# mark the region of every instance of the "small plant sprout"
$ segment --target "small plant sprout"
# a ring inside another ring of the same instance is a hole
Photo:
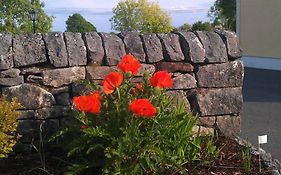
[[[245,171],[250,171],[251,167],[252,167],[251,162],[252,155],[251,152],[251,146],[248,141],[247,139],[246,145],[243,147],[242,151],[243,167]]]

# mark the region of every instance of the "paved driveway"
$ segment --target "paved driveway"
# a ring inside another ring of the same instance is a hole
[[[242,119],[242,130],[241,137],[245,139],[248,138],[253,145],[257,147],[257,139],[258,135],[268,134],[268,143],[261,146],[263,149],[272,154],[273,158],[281,160],[281,71],[273,71],[269,70],[259,69],[246,68],[245,71],[244,85],[243,89],[244,103],[243,112],[241,117]]]

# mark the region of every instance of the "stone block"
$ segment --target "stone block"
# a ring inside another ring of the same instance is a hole
[[[47,61],[45,45],[41,34],[19,34],[21,35],[16,35],[13,41],[14,59],[14,63],[15,67],[30,66],[42,63],[46,63]]]
[[[34,140],[36,140],[39,136],[39,125],[37,121],[33,120],[18,120],[18,124],[17,131],[21,136],[21,139],[20,137],[19,142],[24,143],[30,143]]]
[[[59,131],[60,127],[60,120],[58,119],[49,119],[47,120],[43,120],[39,121],[38,119],[39,124],[43,127],[41,127],[42,129],[42,134],[43,138],[49,138],[55,134],[55,133]],[[39,133],[40,132],[36,133],[39,134]]]
[[[118,71],[118,70],[117,66],[109,66],[111,67],[107,66],[86,66],[86,79],[95,80],[102,79],[111,72],[114,71]]]
[[[155,71],[155,66],[151,64],[141,64],[141,68],[140,68],[138,73],[137,76],[143,76],[145,72],[150,74],[151,76]]]
[[[205,60],[205,50],[202,44],[199,39],[194,33],[190,32],[184,32],[182,31],[177,33],[180,37],[180,41],[182,50],[184,54],[186,60],[195,63],[203,63]]]
[[[105,55],[105,52],[102,44],[102,40],[98,33],[94,32],[88,32],[83,34],[83,38],[85,42],[85,44],[87,48],[88,59],[88,63],[92,63],[97,65],[101,65],[103,63],[103,59]]]
[[[60,87],[66,85],[68,85],[75,81],[80,80],[84,80],[86,75],[86,72],[85,67],[72,67],[68,68],[64,68],[49,70],[44,70],[42,74],[43,76],[43,84],[49,86],[56,87]]]
[[[69,115],[68,111],[69,109],[69,107],[63,106],[59,106],[55,105],[57,106],[47,107],[35,110],[35,119],[48,119],[61,118],[65,117]]]
[[[72,93],[70,95],[71,98],[74,97],[82,95],[88,94],[92,91],[84,84],[80,83],[72,83],[71,86],[71,91]]]
[[[1,71],[0,72],[0,78],[14,78],[19,76],[20,72],[20,70],[18,69],[12,68],[7,70]]]
[[[164,56],[165,60],[174,61],[181,61],[185,60],[184,54],[183,53],[181,49],[179,38],[179,36],[175,34],[171,33],[167,33],[169,34],[158,34],[158,38],[159,37],[161,42],[163,46]]]
[[[185,89],[183,90],[195,88],[197,87],[196,80],[193,76],[187,73],[188,74],[180,74],[180,73],[176,75],[173,79],[173,85],[172,89]]]
[[[143,48],[143,44],[139,33],[137,32],[128,32],[124,33],[121,33],[120,36],[123,40],[125,45],[125,49],[127,53],[131,53],[134,56],[141,62],[145,62],[145,53]]]
[[[193,112],[197,112],[203,116],[224,115],[229,114],[239,114],[241,111],[243,102],[242,95],[242,89],[241,87],[237,87],[235,88],[211,89],[198,89],[194,95],[192,96],[190,100]]]
[[[87,60],[86,47],[84,44],[81,33],[79,33],[65,32],[64,35],[68,56],[68,62],[69,66],[74,66],[85,65],[87,64]]]
[[[209,128],[201,126],[194,126],[192,129],[192,131],[193,135],[206,136],[213,136],[215,135],[215,131],[214,128]]]
[[[240,116],[236,115],[225,115],[221,116],[215,116],[203,117],[199,117],[198,124],[202,126],[209,127],[211,127],[217,130],[219,135],[228,136],[226,137],[231,137],[239,135],[241,131],[241,120]]]
[[[17,142],[15,146],[13,147],[13,151],[17,154],[23,154],[30,155],[33,150],[34,149],[30,143],[24,144],[26,143]]]
[[[42,85],[43,84],[43,80],[42,76],[30,75],[28,75],[26,79],[26,82],[30,83],[34,83]]]
[[[56,103],[57,105],[68,106],[71,104],[70,100],[70,96],[68,92],[64,92],[66,93],[61,93],[54,95],[56,100]]]
[[[3,86],[15,86],[23,83],[24,81],[24,80],[23,76],[17,76],[19,77],[11,78],[0,78],[0,85]]]
[[[177,72],[185,73],[192,72],[193,72],[194,68],[192,65],[193,64],[188,63],[176,62],[159,62],[155,64],[156,70],[156,71],[167,70],[167,71],[172,73]]]
[[[189,102],[184,92],[185,91],[179,90],[172,90],[174,91],[169,91],[168,90],[167,95],[173,98],[173,102],[172,102],[174,107],[176,107],[180,105],[182,103],[184,103],[185,104],[186,112],[191,112],[191,110]]]
[[[225,116],[219,116],[217,117],[216,126],[219,131],[220,134],[226,136],[230,137],[239,135],[241,131],[241,120],[240,116],[227,115]]]
[[[216,119],[217,121],[216,117],[199,117],[198,121],[198,125],[203,126],[210,127],[214,127],[216,123]]]
[[[13,67],[13,60],[12,43],[12,34],[8,33],[0,33],[0,70],[3,70],[8,69]]]
[[[21,71],[20,74],[25,75],[37,74],[41,74],[43,70],[42,68],[38,67],[23,67],[25,68],[20,68]]]
[[[19,122],[17,130],[22,136],[19,140],[19,142],[24,143],[30,143],[39,140],[40,131],[41,133],[43,137],[44,138],[48,138],[57,131],[59,130],[59,120],[55,119],[50,119],[48,120],[19,120]],[[40,124],[41,126],[41,132],[40,129]]]
[[[60,127],[62,128],[69,127],[73,126],[73,120],[76,120],[72,117],[66,117],[61,119],[60,120]]]
[[[216,31],[221,37],[223,40],[225,44],[227,49],[228,57],[231,59],[236,59],[242,57],[242,52],[239,43],[239,39],[237,35],[233,32],[229,31]]]
[[[124,44],[121,38],[114,34],[100,33],[100,35],[102,39],[104,46],[106,58],[105,61],[106,65],[111,65],[109,66],[117,65],[121,59],[125,54],[126,53],[125,50]]]
[[[19,110],[20,114],[20,117],[19,115],[18,120],[33,119],[34,119],[35,114],[34,110]]]
[[[20,74],[20,71],[21,70],[12,68],[7,70],[1,71],[0,72],[0,85],[5,86],[15,86],[23,83],[24,81],[24,80],[23,76],[18,75]]]
[[[199,87],[240,87],[243,85],[244,69],[243,63],[241,61],[237,60],[238,61],[234,61],[220,64],[212,64],[201,66],[198,67],[198,71],[196,72],[198,84]]]
[[[160,40],[157,36],[156,34],[144,34],[142,35],[141,35],[144,45],[144,49],[146,53],[146,59],[148,63],[153,63],[158,62],[164,59],[162,48],[162,46]]]
[[[62,87],[49,89],[51,90],[48,91],[54,95],[56,95],[62,93],[68,93],[69,91],[69,86],[64,86]]]
[[[143,82],[143,78],[141,77],[132,77],[134,78],[130,79],[130,82],[133,83],[142,83]]]
[[[51,64],[55,67],[67,67],[68,65],[68,61],[67,56],[68,58],[66,47],[63,36],[63,33],[59,32],[53,32],[49,33],[43,34],[43,38],[45,42],[48,56]]]
[[[224,43],[220,36],[216,33],[215,32],[197,31],[196,34],[199,38],[205,50],[205,58],[206,58],[205,62],[210,63],[222,63],[228,61],[228,58],[225,44]]]
[[[48,107],[54,104],[55,104],[55,99],[53,95],[44,89],[37,86],[25,83],[22,84],[17,86],[15,86],[3,88],[3,96],[4,96],[9,100],[10,100],[14,97],[16,97],[19,103],[21,103],[23,105],[24,109],[36,109],[44,107]]]

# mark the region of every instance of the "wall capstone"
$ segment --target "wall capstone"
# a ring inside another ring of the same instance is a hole
[[[118,64],[121,58],[125,53],[125,49],[123,41],[116,35],[114,34],[100,33],[103,43],[105,51],[106,58],[105,61],[106,65],[110,65],[110,66]]]
[[[160,40],[157,36],[156,34],[144,34],[142,35],[141,35],[144,45],[144,49],[146,53],[146,59],[148,63],[155,63],[160,61],[164,59],[163,55],[162,46]]]
[[[83,34],[83,38],[85,42],[85,44],[87,48],[88,59],[88,63],[92,63],[97,65],[101,65],[103,63],[103,59],[105,55],[103,46],[102,45],[102,41],[100,36],[95,32],[88,32]]]
[[[179,41],[179,36],[175,34],[171,33],[167,34],[158,34],[158,38],[159,37],[161,42],[163,46],[164,59],[167,61],[181,61],[185,60],[183,53],[182,53]]]
[[[47,61],[45,45],[41,34],[24,34],[20,35],[16,35],[13,40],[14,61],[15,68],[16,67],[20,67],[25,66],[36,65],[42,63],[46,63]]]
[[[87,63],[87,56],[86,47],[84,44],[84,40],[83,42],[81,33],[79,33],[65,32],[64,35],[66,45],[68,56],[68,62],[69,66],[75,66],[86,65]]]
[[[51,33],[43,34],[43,39],[45,42],[46,47],[49,59],[51,64],[55,67],[67,67],[68,65],[68,61],[67,56],[68,58],[66,47],[63,36],[63,33],[57,32],[53,32]]]
[[[203,63],[205,60],[205,50],[202,44],[199,39],[194,33],[190,32],[186,32],[180,31],[182,32],[178,32],[178,33],[180,37],[180,41],[183,53],[184,53],[185,57],[186,60],[191,62],[194,63]]]
[[[127,32],[125,33],[121,33],[120,36],[123,40],[126,48],[126,53],[130,53],[136,57],[140,62],[145,62],[145,53],[143,47],[143,43],[140,36],[138,32]]]
[[[3,70],[8,69],[13,67],[13,61],[12,44],[12,35],[8,33],[0,33],[0,66],[0,70]]]
[[[223,41],[219,35],[213,32],[197,31],[196,34],[199,38],[205,50],[205,56],[206,60],[204,60],[208,63],[222,63],[227,61],[228,59],[226,49],[226,47]]]

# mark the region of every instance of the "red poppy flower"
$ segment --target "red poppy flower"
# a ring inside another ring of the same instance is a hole
[[[132,73],[133,75],[137,75],[138,71],[141,66],[140,62],[133,56],[129,54],[126,54],[121,60],[121,62],[117,65],[119,69],[126,73]]]
[[[100,113],[101,103],[101,98],[99,92],[94,92],[87,96],[82,96],[74,97],[73,102],[78,110],[85,112],[97,114]]]
[[[137,99],[135,100],[131,103],[129,107],[130,111],[131,111],[136,115],[139,117],[152,118],[156,115],[157,111],[156,109],[151,103],[148,99]]]
[[[171,73],[170,75],[167,71],[159,71],[157,72],[151,77],[149,82],[151,86],[155,87],[164,88],[171,88],[173,86],[173,82],[171,77]]]
[[[121,73],[117,72],[111,72],[111,73],[107,75],[104,79],[102,83],[104,93],[106,94],[110,94],[113,93],[117,86],[118,88],[122,83],[123,79],[123,75]]]

